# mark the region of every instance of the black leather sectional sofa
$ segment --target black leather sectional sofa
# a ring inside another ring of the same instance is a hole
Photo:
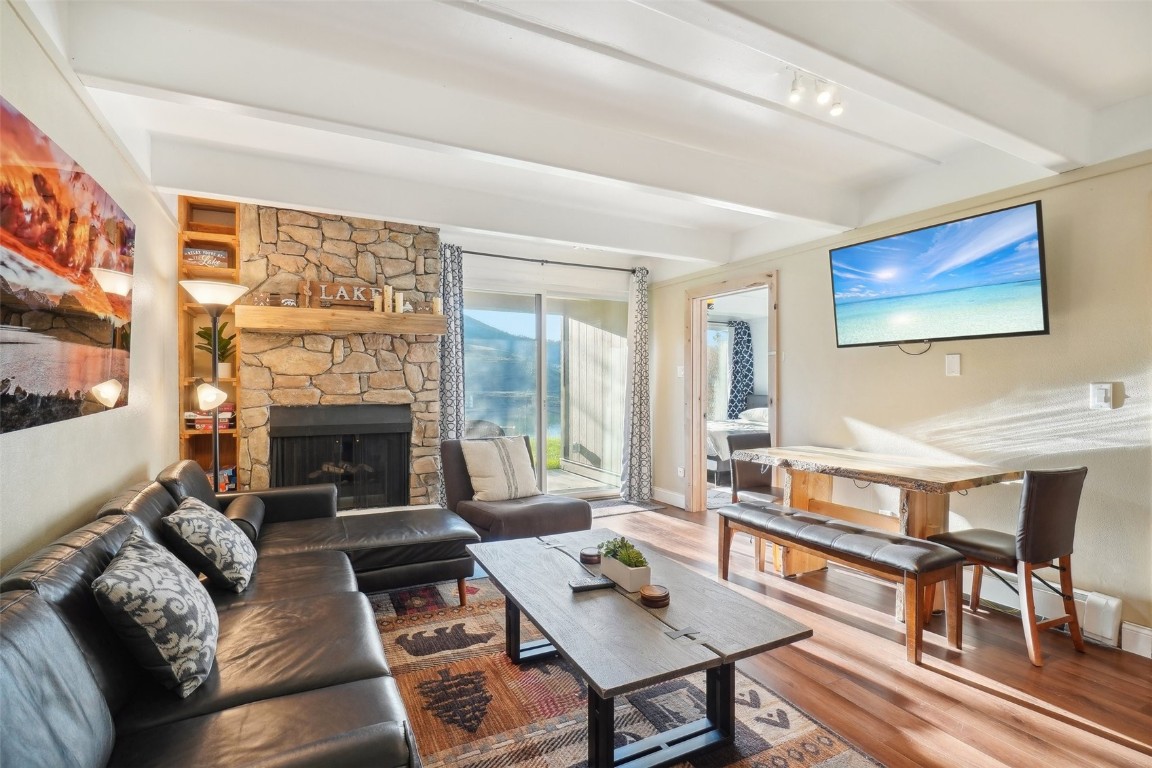
[[[223,509],[256,544],[258,556],[250,584],[240,594],[207,587],[220,619],[214,665],[206,680],[185,699],[162,687],[143,671],[102,614],[90,587],[136,529],[145,540],[161,543],[160,520],[176,508],[178,499],[169,490],[188,467],[172,466],[156,481],[134,485],[102,506],[97,519],[38,551],[0,579],[0,765],[6,767],[172,766],[418,766],[420,761],[403,702],[387,665],[371,605],[358,586],[358,575],[376,588],[455,577],[472,567],[465,546],[480,539],[473,530],[446,510],[423,510],[424,516],[401,510],[368,515],[349,530],[335,517],[335,489],[312,487],[221,497]],[[364,541],[356,541],[356,529],[366,532]]]

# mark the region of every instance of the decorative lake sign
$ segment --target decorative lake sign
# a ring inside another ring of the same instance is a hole
[[[93,267],[131,275],[133,268],[135,227],[125,213],[84,169],[5,99],[0,96],[0,432],[9,432],[97,412],[127,404],[131,307],[130,297],[105,293],[92,272]]]

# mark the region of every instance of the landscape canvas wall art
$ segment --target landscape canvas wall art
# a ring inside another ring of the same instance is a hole
[[[135,234],[134,224],[110,196],[83,168],[8,101],[0,96],[0,432],[10,432],[103,411],[127,404],[128,392],[131,298],[104,292],[91,269],[101,268],[132,275]]]

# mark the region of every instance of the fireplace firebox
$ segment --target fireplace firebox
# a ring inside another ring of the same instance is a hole
[[[275,487],[311,484],[332,483],[337,486],[339,510],[409,504],[409,463],[412,422],[410,405],[359,404],[331,406],[271,406],[269,414],[270,461],[270,486]]]

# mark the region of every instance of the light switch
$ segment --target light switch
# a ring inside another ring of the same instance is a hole
[[[1113,389],[1113,382],[1103,382],[1090,384],[1090,409],[1110,409],[1114,408]]]
[[[960,365],[960,354],[956,353],[945,355],[945,370],[946,376],[961,376]]]
[[[685,366],[677,366],[676,370],[676,374],[677,378],[683,378],[685,374]]]

